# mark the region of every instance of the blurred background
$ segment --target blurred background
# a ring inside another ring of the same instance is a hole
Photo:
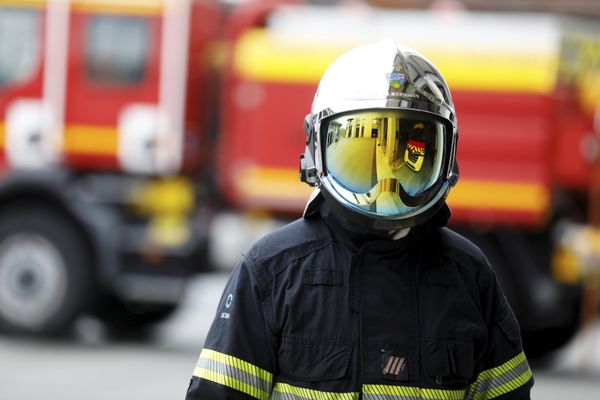
[[[419,50],[440,69],[451,87],[458,115],[460,182],[447,199],[453,211],[452,227],[478,244],[487,253],[521,325],[523,341],[536,375],[535,399],[594,398],[600,393],[600,331],[598,322],[600,261],[600,2],[593,0],[408,0],[330,1],[86,0],[0,0],[0,400],[49,398],[74,399],[182,399],[222,290],[239,256],[261,235],[300,216],[311,189],[299,182],[298,157],[304,150],[303,122],[322,72],[339,54],[359,44],[389,37]]]

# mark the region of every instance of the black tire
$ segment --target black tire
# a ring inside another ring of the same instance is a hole
[[[44,335],[53,335],[66,333],[74,320],[87,309],[93,299],[94,289],[93,269],[88,245],[82,234],[68,217],[58,211],[46,208],[41,204],[33,203],[4,207],[0,215],[0,330],[10,333]]]

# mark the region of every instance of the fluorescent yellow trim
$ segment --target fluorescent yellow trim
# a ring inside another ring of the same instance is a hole
[[[252,198],[264,198],[281,200],[293,202],[304,201],[309,197],[313,189],[299,180],[299,171],[286,168],[263,168],[254,166],[250,166],[240,170],[235,180],[235,184],[238,191],[244,196]]]
[[[249,373],[265,381],[270,382],[272,381],[273,377],[271,373],[252,364],[238,358],[222,353],[212,350],[204,348],[201,352],[200,358],[204,358],[217,361],[222,363],[236,368]]]
[[[163,0],[74,0],[72,3],[72,10],[81,12],[129,14],[159,14],[163,11],[164,5]]]
[[[550,194],[547,187],[539,183],[527,183],[492,181],[460,180],[456,187],[451,190],[448,199],[448,204],[453,207],[461,208],[480,209],[498,209],[512,211],[532,212],[537,214],[541,214],[548,210],[550,202]]]
[[[542,93],[550,93],[555,85],[558,66],[558,56],[554,54],[497,53],[494,48],[488,51],[452,49],[451,53],[447,49],[421,48],[420,51],[428,57],[440,70],[453,90],[471,90],[507,92],[512,91]],[[264,29],[252,29],[242,36],[235,48],[234,67],[245,78],[265,81],[316,84],[332,61],[345,51],[359,44],[350,42],[336,43],[315,43],[299,37],[276,37]]]
[[[531,371],[532,370],[528,369],[516,378],[500,386],[494,388],[484,395],[476,396],[475,399],[478,400],[485,400],[495,398],[515,390],[520,387],[526,384],[533,376]]]
[[[500,376],[514,369],[526,360],[526,356],[522,351],[518,355],[509,360],[503,364],[497,367],[482,371],[478,376],[477,381],[481,381]]]
[[[5,147],[5,124],[1,122],[0,123],[0,149],[6,148]]]
[[[462,400],[466,390],[451,390],[431,389],[416,387],[372,384],[363,385],[363,392],[367,395],[367,399],[372,397],[370,395],[398,396],[400,398],[415,398],[431,400]]]
[[[212,350],[204,348],[201,352],[197,366],[194,372],[195,376],[229,387],[247,394],[252,397],[262,400],[267,400],[270,394],[273,377],[271,373],[241,359],[222,353]],[[209,362],[207,366],[206,360],[214,361],[227,367],[224,369],[211,367]],[[244,377],[233,370],[243,371],[254,378]]]
[[[284,383],[277,382],[273,390],[274,393],[278,393],[291,394],[296,398],[316,400],[358,400],[360,394],[356,392],[327,392],[294,386]]]
[[[268,400],[269,394],[249,384],[226,375],[220,374],[216,372],[202,368],[196,368],[193,375],[231,388],[247,394],[252,397],[262,400]]]
[[[103,127],[75,125],[65,127],[63,148],[65,152],[82,153],[104,155],[109,155],[113,156],[117,154],[118,144],[118,133],[116,128],[112,127]]]
[[[501,365],[481,372],[478,376],[477,381],[470,385],[465,399],[472,400],[481,400],[492,399],[517,389],[527,383],[532,377],[532,373],[527,362],[525,354],[521,351],[519,354]],[[484,382],[499,377],[512,378],[508,380],[492,382]],[[514,376],[514,372],[521,370],[523,371],[517,376]],[[523,366],[527,368],[522,369]]]

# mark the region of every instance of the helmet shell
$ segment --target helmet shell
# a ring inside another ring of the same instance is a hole
[[[458,173],[455,161],[457,134],[455,110],[449,88],[439,71],[428,59],[413,49],[399,45],[390,39],[384,39],[377,43],[367,44],[348,51],[333,62],[322,77],[313,101],[311,111],[304,120],[307,137],[305,154],[301,158],[301,176],[303,181],[319,187],[339,218],[358,229],[395,230],[417,225],[429,218],[443,205],[449,190],[457,181]],[[324,167],[325,150],[323,133],[321,129],[324,122],[341,114],[373,109],[385,109],[405,111],[441,121],[445,125],[444,168],[436,189],[426,202],[404,214],[396,215],[381,215],[365,212],[352,206],[337,190]]]

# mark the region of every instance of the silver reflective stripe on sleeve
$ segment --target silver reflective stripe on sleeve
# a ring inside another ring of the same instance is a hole
[[[522,352],[505,363],[497,367],[481,372],[475,382],[469,386],[464,400],[485,400],[494,398],[517,389],[527,383],[532,377],[532,373],[528,364],[525,354]]]
[[[274,387],[272,395],[270,399],[273,400],[359,400],[359,392],[327,392],[294,386],[284,383],[277,382]]]
[[[231,388],[247,394],[259,400],[268,400],[271,392],[273,378],[271,373],[243,360],[232,356],[207,349],[203,349],[200,355],[198,362],[194,371],[194,376],[214,382]]]
[[[432,400],[463,400],[465,394],[465,390],[452,390],[432,389],[416,387],[385,385],[371,384],[363,385],[364,400],[419,400],[423,399]]]

